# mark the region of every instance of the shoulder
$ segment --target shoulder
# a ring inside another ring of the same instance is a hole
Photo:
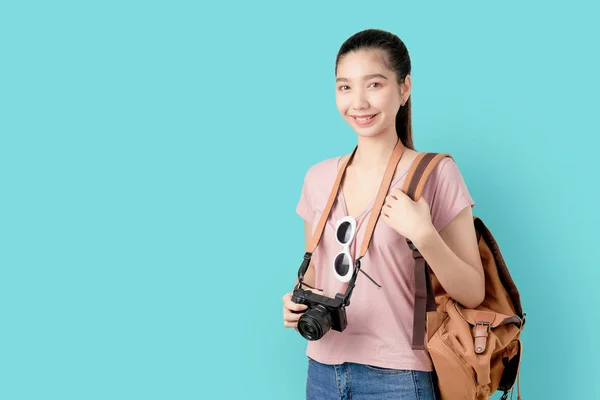
[[[435,203],[437,199],[444,202],[447,201],[453,202],[457,198],[464,198],[471,201],[468,187],[456,161],[450,157],[445,157],[438,163],[432,171],[424,187],[423,196],[427,199],[429,199]]]
[[[305,174],[305,182],[316,182],[316,183],[329,180],[332,174],[335,177],[337,174],[337,167],[340,156],[336,157],[325,159],[314,164],[309,167]]]
[[[439,161],[432,171],[427,183],[432,182],[433,186],[437,186],[441,182],[454,181],[458,181],[462,180],[461,172],[456,162],[453,158],[449,157],[445,157]]]
[[[431,210],[432,221],[437,230],[441,231],[449,222],[453,220],[460,211],[469,206],[473,207],[475,203],[471,195],[464,179],[455,160],[449,157],[444,157],[432,171],[431,175],[426,184],[423,191],[423,196],[430,206]]]
[[[459,170],[458,165],[454,159],[450,157],[444,157],[435,167],[432,173],[436,178],[438,180],[444,181],[449,180],[451,181],[462,180],[460,169]]]
[[[435,202],[435,199],[444,199],[447,197],[451,197],[460,193],[468,193],[468,189],[465,181],[455,159],[451,157],[445,157],[432,169],[423,189],[423,195],[425,198]]]

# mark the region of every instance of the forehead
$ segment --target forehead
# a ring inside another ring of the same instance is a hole
[[[384,54],[382,50],[373,49],[363,50],[350,52],[340,59],[338,63],[336,78],[356,79],[360,79],[363,75],[368,74],[380,73],[386,75],[389,71],[384,62]]]

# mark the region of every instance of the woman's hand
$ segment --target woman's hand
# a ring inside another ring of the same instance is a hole
[[[295,328],[297,331],[297,325],[300,318],[304,313],[308,307],[307,305],[301,304],[296,303],[291,300],[293,292],[290,292],[285,294],[282,298],[283,304],[283,313],[284,327],[289,328]],[[315,289],[309,289],[311,292],[325,296],[322,291]]]
[[[398,187],[386,197],[380,216],[385,223],[401,235],[407,238],[416,245],[420,240],[428,235],[435,229],[431,220],[430,207],[423,197],[415,202]]]

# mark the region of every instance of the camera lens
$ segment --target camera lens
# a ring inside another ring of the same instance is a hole
[[[305,312],[299,320],[298,325],[298,330],[301,335],[308,340],[319,340],[324,334],[328,332],[332,325],[332,319],[329,311],[323,305],[318,305]]]

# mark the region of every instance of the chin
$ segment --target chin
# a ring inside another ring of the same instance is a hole
[[[355,131],[359,137],[361,137],[370,138],[379,136],[383,131],[378,129],[370,130],[372,131],[367,131],[363,129],[355,129]]]

